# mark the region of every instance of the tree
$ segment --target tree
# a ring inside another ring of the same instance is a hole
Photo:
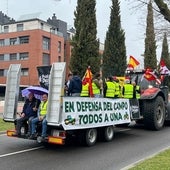
[[[147,23],[146,30],[145,47],[144,58],[144,67],[146,68],[150,67],[148,68],[156,69],[157,67],[156,49],[156,45],[154,29],[153,18],[153,11],[152,4],[151,0],[150,1],[148,5]]]
[[[103,56],[103,75],[106,76],[115,75],[120,76],[124,75],[125,70],[127,65],[126,60],[126,55],[125,38],[125,34],[122,28],[121,29],[120,12],[120,5],[119,0],[112,0],[112,5],[111,9],[110,22],[106,36],[105,44]]]
[[[154,0],[154,1],[159,9],[161,14],[162,14],[167,21],[170,22],[170,11],[168,7],[167,3],[164,2],[166,1],[160,0]]]
[[[96,1],[94,0],[78,0],[77,3],[76,11],[74,12],[75,18],[74,24],[76,31],[75,35],[71,43],[73,47],[72,49],[72,53],[70,63],[70,67],[71,71],[76,71],[82,77],[84,74],[88,66],[91,66],[92,72],[99,72],[100,61],[99,56],[99,42],[97,39],[97,34],[96,9],[95,11]]]
[[[162,58],[165,62],[165,63],[169,70],[170,68],[170,60],[169,49],[167,39],[167,35],[168,34],[164,33],[163,44],[162,42],[162,47],[161,60]]]

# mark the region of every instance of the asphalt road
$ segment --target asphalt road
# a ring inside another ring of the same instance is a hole
[[[52,146],[48,148],[44,148],[44,146],[39,145],[34,141],[27,140],[14,138],[10,138],[4,135],[0,135],[0,170],[65,170],[119,170],[135,162],[148,157],[170,146],[170,127],[166,127],[160,131],[148,131],[143,129],[143,127],[138,126],[138,127],[127,129],[121,129],[116,133],[113,141],[108,143],[98,142],[94,147],[88,147],[78,146],[74,144],[66,146]]]

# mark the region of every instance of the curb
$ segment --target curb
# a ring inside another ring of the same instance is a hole
[[[0,131],[0,135],[5,134],[6,134],[6,131]]]

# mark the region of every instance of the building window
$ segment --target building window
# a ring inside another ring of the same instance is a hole
[[[2,69],[0,69],[0,77],[3,77],[4,75],[4,70]]]
[[[29,53],[27,52],[23,53],[19,53],[19,59],[22,60],[27,60],[29,55]]]
[[[61,56],[58,56],[58,62],[61,62]]]
[[[9,26],[4,26],[4,33],[8,33],[9,31]]]
[[[45,53],[43,53],[43,65],[50,65],[50,55]]]
[[[41,28],[43,31],[44,26],[43,22],[42,24],[41,22]]]
[[[61,41],[58,41],[58,52],[61,53]]]
[[[12,53],[11,55],[10,53],[10,60],[17,60],[17,54],[16,53]]]
[[[0,39],[0,46],[4,46],[5,44],[5,43],[4,39]]]
[[[50,39],[46,37],[43,37],[43,49],[45,50],[49,50],[50,48]]]
[[[23,37],[19,37],[19,41],[21,45],[22,44],[29,43],[29,36],[21,36]]]
[[[4,54],[0,54],[0,61],[4,61]]]
[[[17,31],[23,31],[23,24],[17,24]]]
[[[29,69],[27,68],[21,68],[21,76],[28,76],[28,73]]]
[[[17,41],[17,38],[10,38],[10,45],[15,45]]]

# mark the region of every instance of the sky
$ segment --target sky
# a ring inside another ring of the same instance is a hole
[[[8,16],[17,20],[23,15],[30,14],[38,14],[39,18],[46,21],[50,17],[55,13],[57,18],[66,22],[69,27],[74,27],[74,10],[76,10],[77,0],[0,0],[0,11],[8,15]],[[144,52],[144,40],[145,28],[142,28],[140,24],[139,25],[140,20],[140,16],[139,12],[135,12],[132,8],[131,4],[129,4],[128,0],[121,0],[120,5],[120,12],[122,28],[125,33],[125,40],[127,56],[127,62],[130,55],[134,56],[140,63],[140,67],[143,67],[143,59],[142,55]],[[96,0],[96,7],[97,29],[97,37],[99,38],[101,43],[104,43],[105,38],[106,34],[110,21],[110,14],[111,0]]]

